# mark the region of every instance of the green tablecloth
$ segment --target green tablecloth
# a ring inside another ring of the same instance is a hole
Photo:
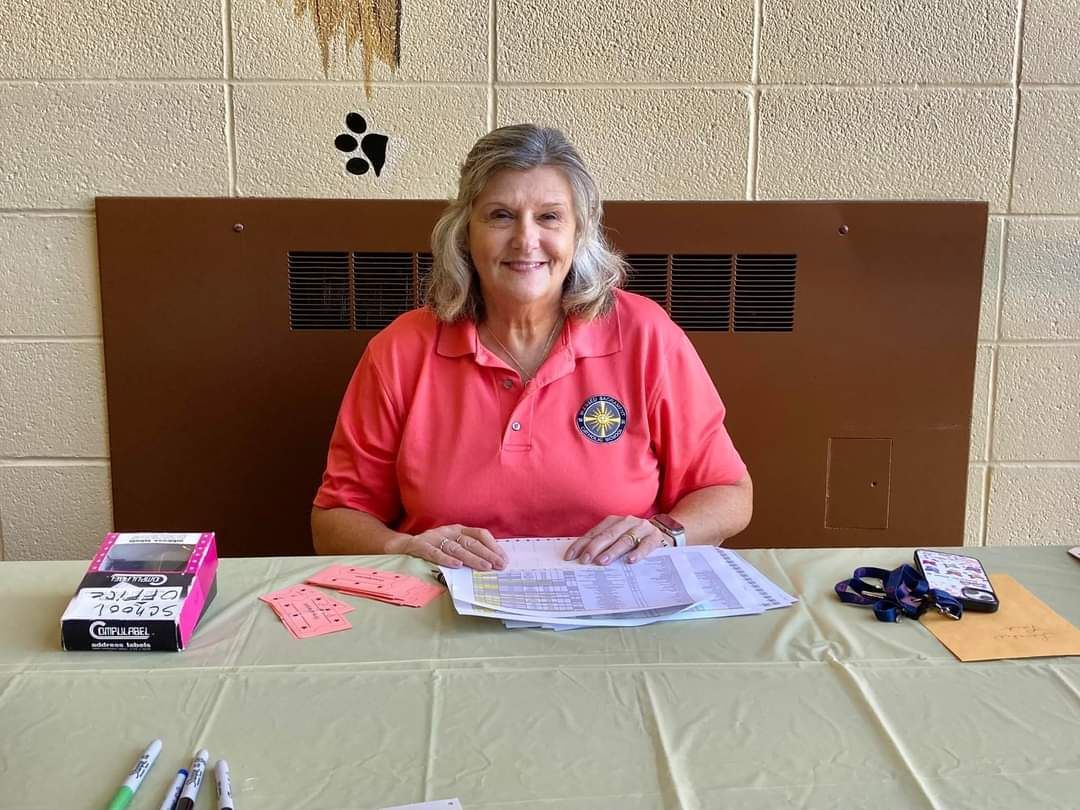
[[[871,806],[1044,808],[1080,806],[1080,657],[961,664],[918,623],[879,624],[870,612],[838,603],[831,588],[857,565],[895,566],[912,558],[901,549],[744,551],[746,558],[802,602],[794,607],[753,617],[666,623],[641,628],[568,631],[507,630],[498,622],[457,616],[446,597],[418,610],[350,598],[352,630],[314,639],[294,641],[258,595],[294,583],[331,562],[329,558],[225,559],[219,565],[218,594],[187,651],[180,653],[65,653],[59,649],[59,618],[86,565],[78,562],[0,562],[0,807],[20,810],[104,807],[148,741],[161,736],[165,750],[130,807],[157,809],[169,781],[199,747],[230,761],[237,810],[368,808],[459,796],[465,808],[746,808]],[[1080,565],[1059,547],[972,549],[990,572],[1008,572],[1073,623],[1080,625]],[[350,562],[425,574],[427,566],[405,558],[350,558]],[[216,807],[209,782],[196,807]]]

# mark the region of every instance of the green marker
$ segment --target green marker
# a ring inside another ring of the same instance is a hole
[[[148,772],[156,760],[162,748],[162,742],[159,738],[151,742],[109,804],[106,810],[125,810]]]

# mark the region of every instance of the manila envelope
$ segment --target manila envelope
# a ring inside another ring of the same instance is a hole
[[[935,612],[924,614],[920,621],[961,661],[978,661],[1035,657],[1080,655],[1080,630],[1053,611],[1009,575],[997,574],[990,577],[1000,604],[998,611],[987,613],[965,610],[962,619],[957,621]]]

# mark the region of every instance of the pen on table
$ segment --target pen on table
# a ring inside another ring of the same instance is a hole
[[[226,761],[222,759],[216,763],[215,770],[216,781],[218,800],[218,810],[235,810],[231,790],[231,785],[228,765]]]
[[[204,776],[210,753],[205,749],[201,749],[196,754],[190,767],[190,772],[186,780],[178,801],[174,810],[192,810],[198,795]]]
[[[181,768],[178,771],[159,809],[160,810],[173,810],[181,792],[188,773],[187,769]]]
[[[124,810],[128,805],[141,784],[146,774],[150,769],[159,755],[162,748],[162,742],[159,738],[150,743],[107,807],[107,810]]]

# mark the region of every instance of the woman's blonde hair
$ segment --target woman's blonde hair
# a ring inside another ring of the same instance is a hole
[[[589,320],[607,311],[613,303],[613,289],[621,284],[625,275],[625,261],[609,247],[601,229],[602,205],[597,186],[578,152],[560,130],[528,124],[519,124],[495,129],[477,141],[461,167],[458,195],[448,206],[434,227],[432,235],[433,264],[425,302],[441,321],[451,322],[462,319],[482,320],[484,313],[484,303],[468,244],[468,227],[473,204],[493,175],[503,170],[527,170],[547,165],[563,171],[572,189],[576,227],[575,250],[570,271],[564,283],[562,305],[566,314]]]

